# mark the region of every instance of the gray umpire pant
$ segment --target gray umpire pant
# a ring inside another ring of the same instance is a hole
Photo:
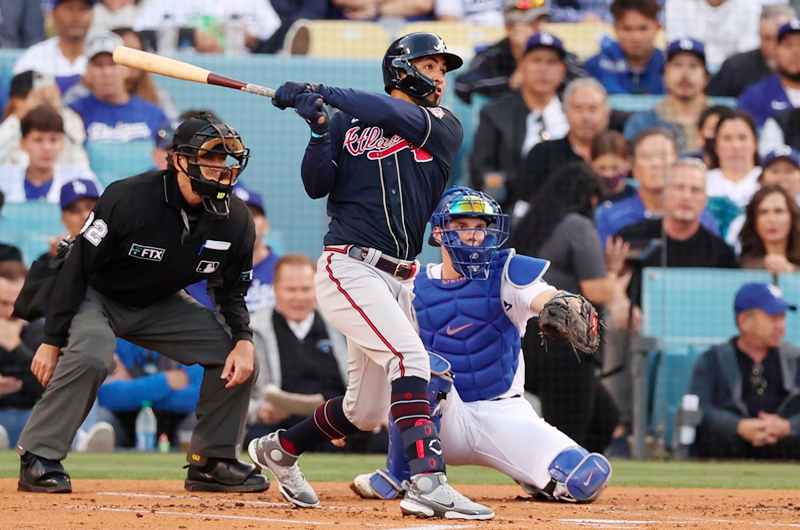
[[[187,365],[199,363],[205,370],[196,412],[199,421],[193,433],[188,461],[194,464],[204,464],[207,458],[236,458],[239,439],[245,427],[249,401],[259,365],[255,363],[254,372],[245,383],[226,390],[221,374],[227,357],[234,345],[229,333],[210,310],[182,291],[145,309],[125,306],[102,295],[90,287],[70,327],[68,341],[42,398],[36,405],[19,439],[17,450],[21,455],[26,451],[46,459],[61,460],[67,456],[73,438],[94,403],[98,388],[115,368],[114,353],[117,336]]]

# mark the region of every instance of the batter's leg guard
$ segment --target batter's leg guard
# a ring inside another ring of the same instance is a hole
[[[610,462],[602,455],[598,453],[589,453],[585,448],[578,446],[573,446],[561,452],[548,467],[552,478],[550,483],[542,491],[547,497],[557,500],[566,502],[589,503],[595,501],[600,497],[607,486],[612,474]]]

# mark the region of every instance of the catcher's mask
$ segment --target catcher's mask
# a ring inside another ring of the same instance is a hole
[[[247,164],[250,156],[250,150],[244,146],[240,135],[231,127],[207,114],[203,114],[187,119],[175,132],[171,150],[178,155],[177,162],[180,169],[189,177],[193,191],[202,198],[202,202],[207,211],[213,214],[225,217],[229,215],[230,195]],[[223,165],[212,164],[208,159],[214,155],[223,155],[227,158]]]
[[[454,187],[445,192],[431,218],[431,229],[440,228],[436,233],[441,239],[441,243],[450,257],[454,269],[467,278],[477,280],[484,280],[488,278],[489,272],[488,266],[496,252],[508,240],[510,220],[508,215],[503,214],[499,204],[487,194],[465,187]],[[450,228],[451,221],[460,218],[479,218],[487,220],[487,228]],[[459,233],[468,231],[482,232],[484,238],[479,242],[480,238],[473,234],[472,244],[465,242]],[[429,242],[435,246],[440,246],[432,234]]]

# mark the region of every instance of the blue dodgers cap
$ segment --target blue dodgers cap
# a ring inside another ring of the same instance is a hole
[[[800,169],[800,152],[788,146],[784,145],[767,154],[762,160],[761,167],[765,169],[766,168],[775,161],[784,159],[788,161],[798,168]]]
[[[667,50],[667,61],[669,61],[676,55],[680,53],[691,53],[700,58],[704,65],[706,64],[706,59],[705,48],[703,43],[694,39],[686,37],[669,43]]]
[[[97,199],[101,195],[97,186],[92,180],[84,179],[76,179],[63,185],[60,192],[60,204],[62,211],[66,209],[76,201],[83,198],[93,198]]]
[[[788,310],[794,311],[798,308],[784,299],[782,291],[776,286],[772,284],[762,283],[747,283],[741,287],[736,296],[734,304],[734,309],[737,314],[750,309],[759,309],[771,315],[776,315],[784,312]]]
[[[779,28],[777,39],[779,43],[787,35],[792,33],[796,33],[800,32],[800,19],[793,19]]]
[[[255,207],[260,210],[263,215],[266,216],[266,211],[262,196],[257,192],[250,190],[239,184],[234,188],[233,193],[235,195],[245,202],[249,206]]]
[[[538,32],[530,37],[526,45],[525,52],[526,54],[532,50],[538,48],[549,48],[558,52],[563,60],[567,54],[562,41],[554,35],[548,32]]]

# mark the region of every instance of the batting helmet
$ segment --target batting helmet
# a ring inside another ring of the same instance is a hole
[[[467,278],[479,280],[488,279],[488,266],[496,252],[508,240],[510,223],[509,216],[503,213],[499,204],[487,194],[467,187],[453,187],[445,192],[431,218],[431,230],[440,229],[435,233],[440,235],[441,243],[449,255],[455,270]],[[452,220],[466,217],[486,219],[487,228],[451,228],[450,224]],[[473,236],[471,244],[462,239],[460,232],[482,232],[483,238]],[[438,245],[438,241],[431,236],[431,242]]]
[[[250,155],[250,150],[244,146],[240,135],[234,129],[206,113],[188,119],[175,131],[171,148],[173,152],[186,159],[186,167],[179,168],[190,178],[192,190],[201,197],[204,207],[213,214],[227,217],[229,213],[230,194],[233,190],[240,175],[247,165]],[[220,166],[207,163],[203,158],[215,154],[221,154],[227,157],[226,165]],[[219,171],[219,177],[210,178],[206,176]]]
[[[463,65],[463,60],[458,56],[448,52],[444,41],[438,36],[432,33],[413,33],[397,39],[389,48],[384,56],[382,66],[385,91],[390,94],[393,89],[398,89],[415,98],[424,98],[432,93],[436,87],[433,80],[419,72],[410,62],[415,59],[428,56],[440,55],[444,57],[448,72],[455,70]]]

